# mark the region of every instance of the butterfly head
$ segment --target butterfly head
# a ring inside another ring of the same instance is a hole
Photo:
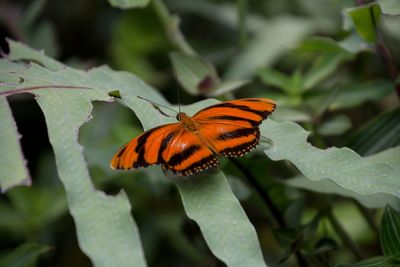
[[[183,112],[178,112],[176,116],[176,119],[179,121],[184,121],[188,116]]]

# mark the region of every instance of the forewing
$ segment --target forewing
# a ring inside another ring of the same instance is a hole
[[[192,117],[198,123],[200,132],[213,146],[219,155],[228,156],[241,156],[257,146],[260,138],[260,132],[258,127],[262,121],[267,118],[270,113],[274,111],[276,104],[272,100],[260,98],[249,98],[229,101],[214,105],[203,109]]]
[[[261,98],[246,98],[243,99],[228,101],[207,107],[201,110],[194,115],[193,119],[201,123],[204,122],[208,122],[224,120],[226,122],[240,126],[249,127],[256,127],[273,112],[276,106],[275,102],[269,99]]]
[[[183,126],[179,123],[174,123],[172,124],[168,124],[153,128],[137,137],[135,137],[117,151],[110,162],[110,166],[115,169],[134,169],[151,165],[165,163],[161,156],[162,153],[166,148],[170,140],[174,138],[180,131]]]

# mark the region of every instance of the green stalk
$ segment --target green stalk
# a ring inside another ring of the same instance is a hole
[[[189,45],[184,36],[180,30],[179,25],[180,22],[179,17],[170,13],[165,5],[162,0],[152,0],[152,4],[156,13],[158,16],[162,24],[171,43],[172,43],[182,52],[189,55],[197,55],[193,48]]]

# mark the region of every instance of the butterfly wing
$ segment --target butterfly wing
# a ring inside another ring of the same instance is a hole
[[[262,121],[266,119],[270,113],[274,111],[276,104],[272,100],[260,98],[249,98],[223,102],[203,109],[194,115],[193,118],[199,126],[199,131],[208,141],[219,155],[228,156],[240,156],[248,152],[259,144],[260,132],[258,127]]]
[[[218,160],[216,156],[205,146],[201,142],[198,137],[189,131],[180,123],[174,123],[160,126],[152,129],[133,139],[126,144],[117,151],[111,161],[110,166],[115,169],[134,169],[156,164],[162,164],[162,168],[169,170],[179,175],[187,175],[212,167],[217,166]]]
[[[172,123],[153,128],[134,138],[118,150],[110,161],[110,166],[114,169],[134,169],[151,165],[164,163],[164,159],[162,157],[163,152],[167,149],[169,140],[173,137],[181,130],[182,126],[180,123]]]
[[[201,110],[191,118],[196,124],[196,129],[188,130],[182,122],[164,125],[154,128],[131,140],[117,151],[110,163],[111,167],[115,169],[133,169],[161,163],[163,168],[180,175],[186,175],[198,172],[218,165],[218,155],[239,156],[249,151],[258,144],[260,134],[258,126],[275,108],[275,104],[272,100],[257,98],[244,99],[229,101],[214,105]]]

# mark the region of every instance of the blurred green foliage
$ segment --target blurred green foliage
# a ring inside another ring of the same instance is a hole
[[[177,103],[175,73],[182,87],[181,103],[192,103],[211,95],[222,100],[243,97],[267,97],[275,100],[279,107],[272,117],[278,121],[295,121],[312,133],[307,140],[322,149],[332,146],[348,146],[364,157],[399,146],[399,99],[395,89],[399,82],[396,70],[400,61],[399,1],[305,0],[287,1],[223,0],[195,1],[110,1],[114,6],[121,2],[124,8],[131,4],[144,8],[124,10],[114,8],[105,1],[8,1],[0,2],[1,48],[7,52],[4,36],[14,38],[78,68],[87,68],[100,64],[131,72],[155,87],[172,103]],[[258,189],[238,167],[226,159],[221,166],[232,188],[257,231],[264,257],[269,266],[314,266],[333,266],[340,263],[360,262],[341,266],[399,266],[399,237],[394,234],[400,229],[398,212],[388,206],[385,210],[381,221],[383,197],[363,197],[328,180],[314,181],[305,178],[292,163],[285,161],[270,161],[257,150],[239,161],[254,177]],[[197,225],[184,214],[179,194],[171,182],[158,176],[157,166],[131,172],[117,172],[110,169],[107,163],[117,147],[142,131],[139,121],[128,109],[117,104],[95,103],[92,119],[81,128],[79,138],[96,188],[110,194],[116,194],[122,189],[127,193],[139,230],[148,266],[222,266],[221,262],[211,253]],[[32,120],[43,121],[43,115],[25,107],[34,99],[23,95],[8,97],[22,137],[22,147],[28,160],[33,186],[28,188],[14,188],[0,196],[0,266],[92,266],[87,257],[79,250],[64,191],[60,184],[49,144],[42,141],[36,146],[40,136],[47,138],[46,129],[36,129],[28,124],[26,114],[32,113]],[[391,150],[385,155],[375,155],[377,161],[399,168],[397,150]],[[280,226],[259,189],[269,196],[287,224]],[[390,196],[390,203],[398,208],[399,199]],[[196,55],[186,53],[188,43]],[[388,242],[387,235],[395,237]],[[301,264],[303,257],[307,265]]]

